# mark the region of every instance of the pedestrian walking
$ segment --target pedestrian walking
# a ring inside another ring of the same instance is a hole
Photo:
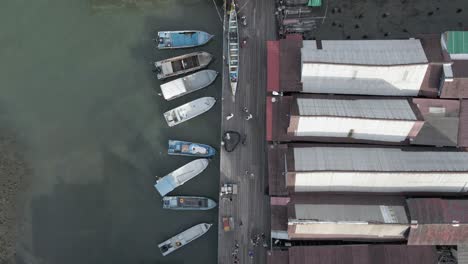
[[[243,111],[247,113],[249,112],[246,106],[245,108],[244,106]]]
[[[249,114],[246,118],[246,120],[249,120],[253,118],[252,114]]]
[[[232,112],[230,115],[226,116],[226,120],[230,120],[234,115]]]

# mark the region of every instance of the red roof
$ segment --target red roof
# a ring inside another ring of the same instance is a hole
[[[458,200],[434,198],[417,198],[415,199],[408,199],[407,203],[411,218],[412,221],[417,221],[418,224],[450,224],[455,222],[468,224],[468,200]]]
[[[468,244],[468,224],[423,224],[419,224],[411,227],[408,239],[408,245],[447,245]]]
[[[279,60],[280,56],[279,47],[279,41],[267,41],[267,91],[271,92],[274,91],[279,91],[279,85],[280,69]]]
[[[396,245],[341,245],[339,246],[314,246],[292,247],[289,250],[289,264],[397,264],[433,264],[437,263],[437,255],[436,248],[432,246],[418,246]]]
[[[272,250],[274,251],[270,251],[267,257],[267,264],[288,264],[289,262],[289,254],[287,250]]]
[[[415,223],[411,226],[408,240],[408,244],[421,245],[454,245],[462,243],[468,243],[468,200],[458,200],[434,198],[419,198],[417,199],[408,199],[407,202],[411,220]]]

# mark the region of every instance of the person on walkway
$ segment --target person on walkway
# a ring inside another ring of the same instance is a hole
[[[234,115],[232,112],[230,115],[226,116],[226,120],[230,120]]]
[[[249,120],[253,118],[252,114],[249,114],[246,118],[246,120]]]

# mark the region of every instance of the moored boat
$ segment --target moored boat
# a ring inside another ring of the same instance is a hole
[[[217,76],[218,72],[211,70],[202,70],[186,76],[165,83],[160,86],[163,95],[166,100],[171,100],[201,89],[206,87],[213,83]]]
[[[201,223],[194,226],[167,240],[159,244],[158,246],[160,249],[163,256],[165,256],[184,246],[205,234],[211,228],[212,224],[205,223]]]
[[[213,208],[217,205],[216,202],[211,199],[205,197],[189,196],[164,196],[163,199],[163,209],[182,210],[208,210]]]
[[[207,159],[197,159],[190,162],[172,172],[165,176],[157,180],[156,184],[154,186],[161,196],[164,196],[179,186],[182,185],[202,172],[208,166],[209,160]]]
[[[162,31],[158,32],[158,49],[168,49],[187,48],[200,46],[205,44],[214,37],[212,35],[203,31],[191,30],[186,30],[182,31]]]
[[[172,127],[179,124],[191,119],[202,114],[206,112],[212,108],[216,102],[215,98],[211,97],[202,97],[180,106],[168,111],[164,113],[164,116],[168,125]]]
[[[208,145],[204,144],[190,142],[175,140],[169,140],[168,145],[168,154],[171,155],[193,156],[198,157],[210,157],[215,155],[216,151],[214,148]]]
[[[170,58],[160,61],[155,62],[154,64],[156,68],[155,70],[158,79],[162,79],[176,76],[198,70],[207,67],[211,61],[213,57],[210,53],[204,52],[195,52],[187,54]]]
[[[239,59],[239,42],[238,27],[237,14],[235,5],[234,1],[232,1],[230,10],[229,14],[228,37],[228,49],[229,57],[228,55],[229,73],[229,77],[231,89],[233,96],[235,96],[237,88],[238,81]]]

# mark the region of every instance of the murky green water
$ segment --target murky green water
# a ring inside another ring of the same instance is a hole
[[[190,158],[166,156],[167,139],[172,138],[219,145],[220,100],[212,110],[203,116],[173,128],[168,128],[162,116],[163,111],[202,96],[213,96],[220,99],[221,82],[220,78],[209,88],[169,102],[158,96],[159,83],[153,76],[150,63],[155,60],[192,51],[157,51],[151,41],[157,30],[200,29],[217,35],[216,39],[203,48],[196,49],[213,53],[218,59],[208,67],[219,71],[221,66],[222,32],[221,24],[212,0],[156,0],[146,8],[128,7],[93,11],[89,1],[67,0],[4,0],[0,9],[0,120],[19,131],[18,137],[25,147],[25,156],[32,171],[27,190],[21,194],[18,247],[18,263],[216,263],[217,227],[192,244],[167,257],[162,257],[156,246],[165,239],[199,222],[217,223],[217,211],[201,212],[162,211],[160,197],[154,189],[155,175],[162,176],[190,161]],[[176,190],[173,194],[200,195],[218,198],[219,157],[216,157],[204,173]]]

